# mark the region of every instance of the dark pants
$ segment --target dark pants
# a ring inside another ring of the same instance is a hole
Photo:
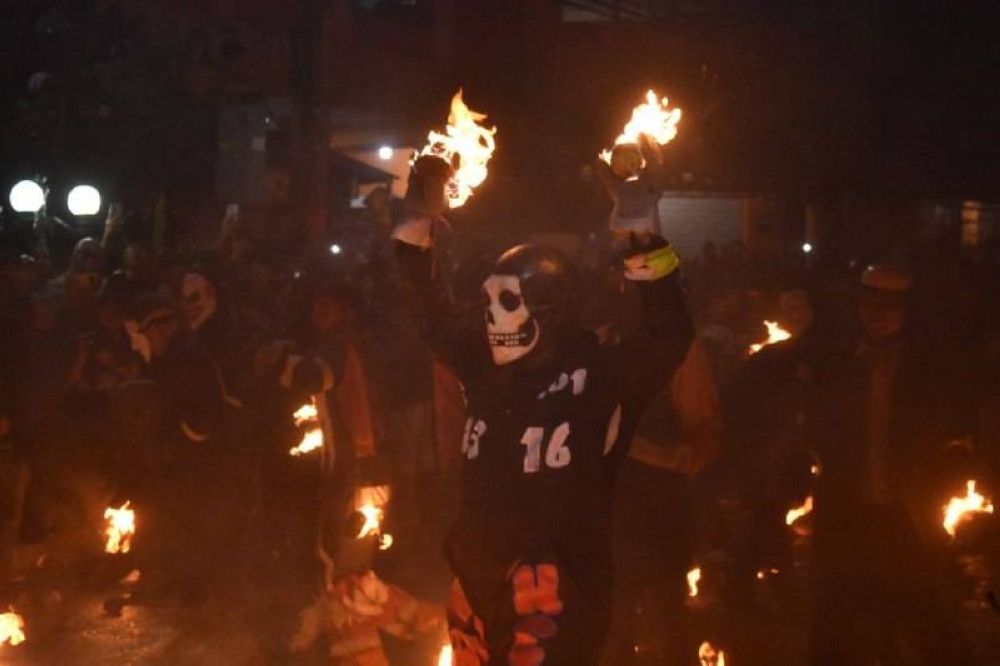
[[[812,567],[814,610],[809,645],[809,663],[817,666],[848,664],[881,663],[963,664],[975,662],[953,619],[943,606],[934,585],[934,572],[914,528],[903,510],[880,506],[862,508],[837,515],[817,516]]]
[[[642,663],[686,663],[697,650],[697,645],[687,645],[683,628],[684,602],[687,596],[686,574],[692,564],[696,540],[694,505],[690,478],[685,475],[643,464],[630,459],[624,463],[617,482],[615,504],[614,549],[616,574],[612,625],[604,660],[606,664],[625,664],[637,659]]]

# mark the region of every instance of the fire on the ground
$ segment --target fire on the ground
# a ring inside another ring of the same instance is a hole
[[[0,614],[0,646],[6,645],[15,646],[25,641],[26,637],[24,632],[25,624],[23,618],[12,609],[7,612]]]
[[[131,547],[131,541],[136,529],[135,515],[134,510],[130,508],[130,502],[126,501],[119,507],[109,507],[105,509],[104,516],[106,523],[105,531],[106,541],[104,551],[109,554],[128,553]]]
[[[952,498],[944,508],[943,528],[950,536],[954,537],[960,523],[976,514],[994,514],[994,507],[992,500],[977,492],[975,480],[967,480],[965,496]]]

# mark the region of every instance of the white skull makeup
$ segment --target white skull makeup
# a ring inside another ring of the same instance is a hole
[[[483,289],[489,300],[485,315],[487,335],[495,365],[505,365],[518,360],[530,353],[537,345],[539,337],[539,323],[526,306],[523,296],[519,277],[512,275],[490,275],[483,285]]]
[[[217,299],[214,287],[201,275],[193,273],[185,276],[182,287],[183,304],[189,327],[193,330],[197,330],[215,313],[217,306]]]

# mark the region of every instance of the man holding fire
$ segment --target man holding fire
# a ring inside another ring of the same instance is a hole
[[[396,254],[409,289],[410,309],[438,359],[452,368],[463,384],[468,416],[462,443],[463,469],[461,508],[444,546],[455,579],[449,605],[451,636],[457,664],[595,664],[611,617],[611,492],[615,475],[647,398],[666,383],[685,356],[692,337],[692,325],[680,284],[677,255],[665,240],[653,234],[630,231],[623,271],[642,296],[642,323],[630,338],[604,345],[578,326],[579,286],[575,269],[559,251],[524,244],[506,251],[482,286],[483,310],[458,309],[448,298],[438,267],[444,202],[438,197],[453,174],[446,160],[426,154],[414,163],[406,212],[395,228]]]

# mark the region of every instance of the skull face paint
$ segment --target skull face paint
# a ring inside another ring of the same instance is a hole
[[[483,289],[489,300],[485,314],[487,336],[495,365],[507,365],[524,357],[536,347],[539,337],[539,323],[526,306],[522,293],[520,279],[513,275],[492,275],[483,283]]]

